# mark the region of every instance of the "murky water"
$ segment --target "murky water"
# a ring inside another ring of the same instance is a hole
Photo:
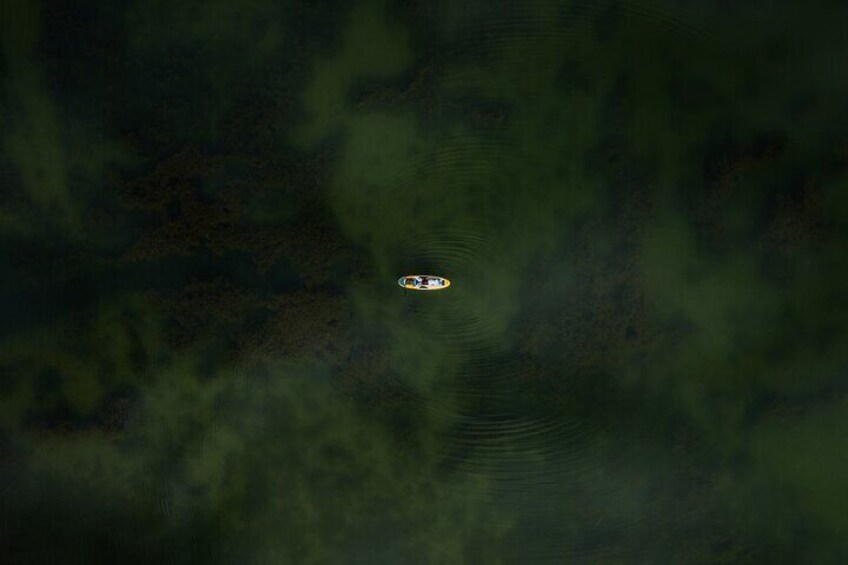
[[[671,0],[481,2],[216,0],[178,3],[11,1],[3,9],[4,141],[0,163],[0,230],[4,324],[0,328],[0,549],[3,563],[523,563],[844,563],[848,558],[847,354],[848,101],[848,9],[840,2],[687,2]],[[404,274],[437,274],[453,281],[444,292],[405,292],[395,281]]]

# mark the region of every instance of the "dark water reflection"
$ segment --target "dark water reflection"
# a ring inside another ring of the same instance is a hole
[[[5,131],[0,178],[4,321],[0,334],[0,552],[8,563],[844,563],[848,557],[848,476],[845,302],[848,195],[848,31],[843,3],[623,1],[583,2],[296,2],[219,0],[176,4],[11,2],[3,17]],[[446,276],[454,283],[442,293],[404,293],[395,280],[413,272]]]

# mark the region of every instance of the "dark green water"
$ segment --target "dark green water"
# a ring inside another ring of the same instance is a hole
[[[2,563],[485,564],[848,563],[848,267],[848,6],[841,2],[631,0],[623,1],[281,1],[92,2],[4,0],[2,4],[2,146],[0,174],[0,557]],[[448,276],[454,284],[442,293],[403,293],[396,278],[413,272]]]

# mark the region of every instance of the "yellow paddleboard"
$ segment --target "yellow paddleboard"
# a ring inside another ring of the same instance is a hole
[[[409,290],[427,291],[440,290],[445,289],[450,286],[451,282],[446,278],[432,275],[408,275],[398,279],[398,284],[402,287]]]

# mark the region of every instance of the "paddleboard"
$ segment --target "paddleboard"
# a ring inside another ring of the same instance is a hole
[[[409,290],[426,291],[442,290],[448,288],[451,283],[447,278],[431,275],[409,275],[398,278],[398,283],[401,287]]]

